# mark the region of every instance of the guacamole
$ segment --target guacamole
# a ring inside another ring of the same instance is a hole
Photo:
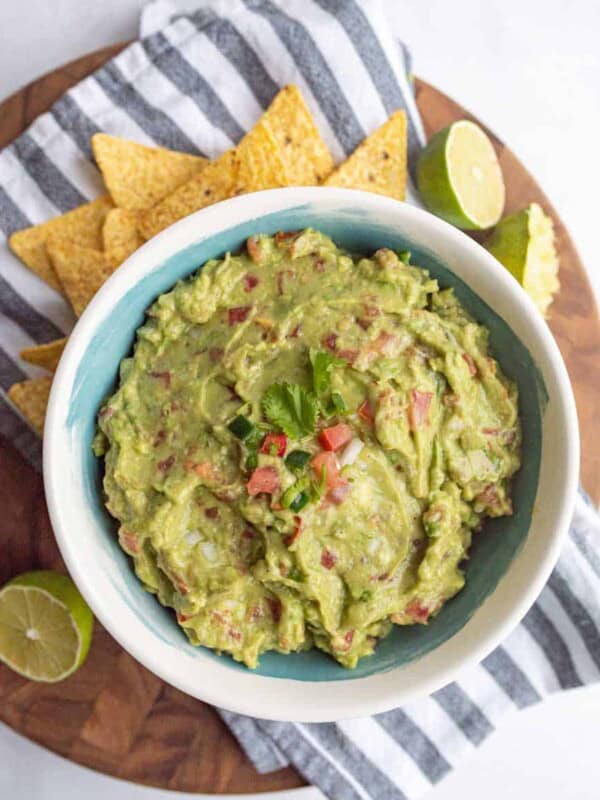
[[[253,668],[266,650],[288,653],[316,646],[352,669],[396,625],[426,624],[465,584],[461,565],[484,518],[511,514],[510,478],[520,466],[521,436],[516,389],[488,351],[488,331],[470,317],[448,288],[441,290],[426,270],[410,264],[410,255],[380,248],[370,259],[343,251],[321,232],[306,231],[251,236],[242,252],[207,262],[201,270],[155,301],[138,331],[134,354],[121,362],[118,388],[100,410],[94,450],[105,458],[104,488],[107,508],[119,522],[119,539],[144,587],[172,609],[190,641],[227,654]]]

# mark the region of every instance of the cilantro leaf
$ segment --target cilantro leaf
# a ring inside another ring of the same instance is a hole
[[[316,396],[298,384],[276,383],[269,387],[262,400],[262,407],[265,417],[275,426],[280,429],[293,439],[299,439],[314,432],[319,406]]]
[[[330,389],[331,377],[331,370],[336,366],[342,366],[347,365],[345,361],[326,351],[310,349],[310,359],[312,366],[314,391],[317,397],[320,398],[327,394]]]

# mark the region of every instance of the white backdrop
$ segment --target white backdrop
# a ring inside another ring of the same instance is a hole
[[[598,247],[600,167],[600,2],[593,0],[385,0],[394,29],[412,48],[416,73],[460,101],[505,140],[536,177],[567,223],[600,297],[600,268]],[[469,762],[430,792],[427,800],[473,799],[500,800],[533,796],[556,800],[597,800],[600,775],[597,740],[600,715],[600,690],[600,686],[556,697],[534,709],[514,715],[479,750]],[[94,49],[135,36],[141,0],[0,0],[0,99],[45,71]],[[185,800],[185,796],[132,787],[75,767],[29,743],[0,725],[0,796],[20,800],[103,800]],[[306,792],[303,800],[321,797],[317,792]]]

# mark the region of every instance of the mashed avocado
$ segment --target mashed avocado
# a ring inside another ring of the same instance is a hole
[[[484,517],[510,514],[509,479],[520,466],[520,432],[516,390],[487,351],[488,331],[471,319],[448,289],[441,291],[425,270],[409,265],[409,254],[380,249],[369,259],[344,252],[322,233],[309,231],[250,237],[244,252],[209,262],[196,274],[156,300],[138,334],[134,355],[121,362],[119,388],[100,410],[95,452],[105,457],[106,508],[120,521],[119,538],[144,586],[174,611],[190,642],[226,652],[253,668],[264,650],[287,653],[316,646],[351,668],[395,625],[426,623],[465,583],[460,566]]]

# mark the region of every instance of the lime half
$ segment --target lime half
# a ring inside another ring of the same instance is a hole
[[[52,683],[62,680],[74,673],[85,660],[91,643],[93,627],[92,613],[70,578],[50,571],[36,571],[23,574],[12,580],[0,590],[0,660],[21,675],[32,680]]]
[[[485,246],[515,277],[534,301],[541,312],[545,315],[554,295],[559,288],[558,271],[559,263],[554,244],[554,231],[552,221],[537,203],[532,203],[528,207],[501,220],[492,233]]]
[[[497,223],[501,216],[505,200],[505,187],[499,162],[489,137],[473,122],[461,120],[435,134],[420,155],[417,170],[418,187],[425,204],[430,211],[460,229],[486,229]]]

